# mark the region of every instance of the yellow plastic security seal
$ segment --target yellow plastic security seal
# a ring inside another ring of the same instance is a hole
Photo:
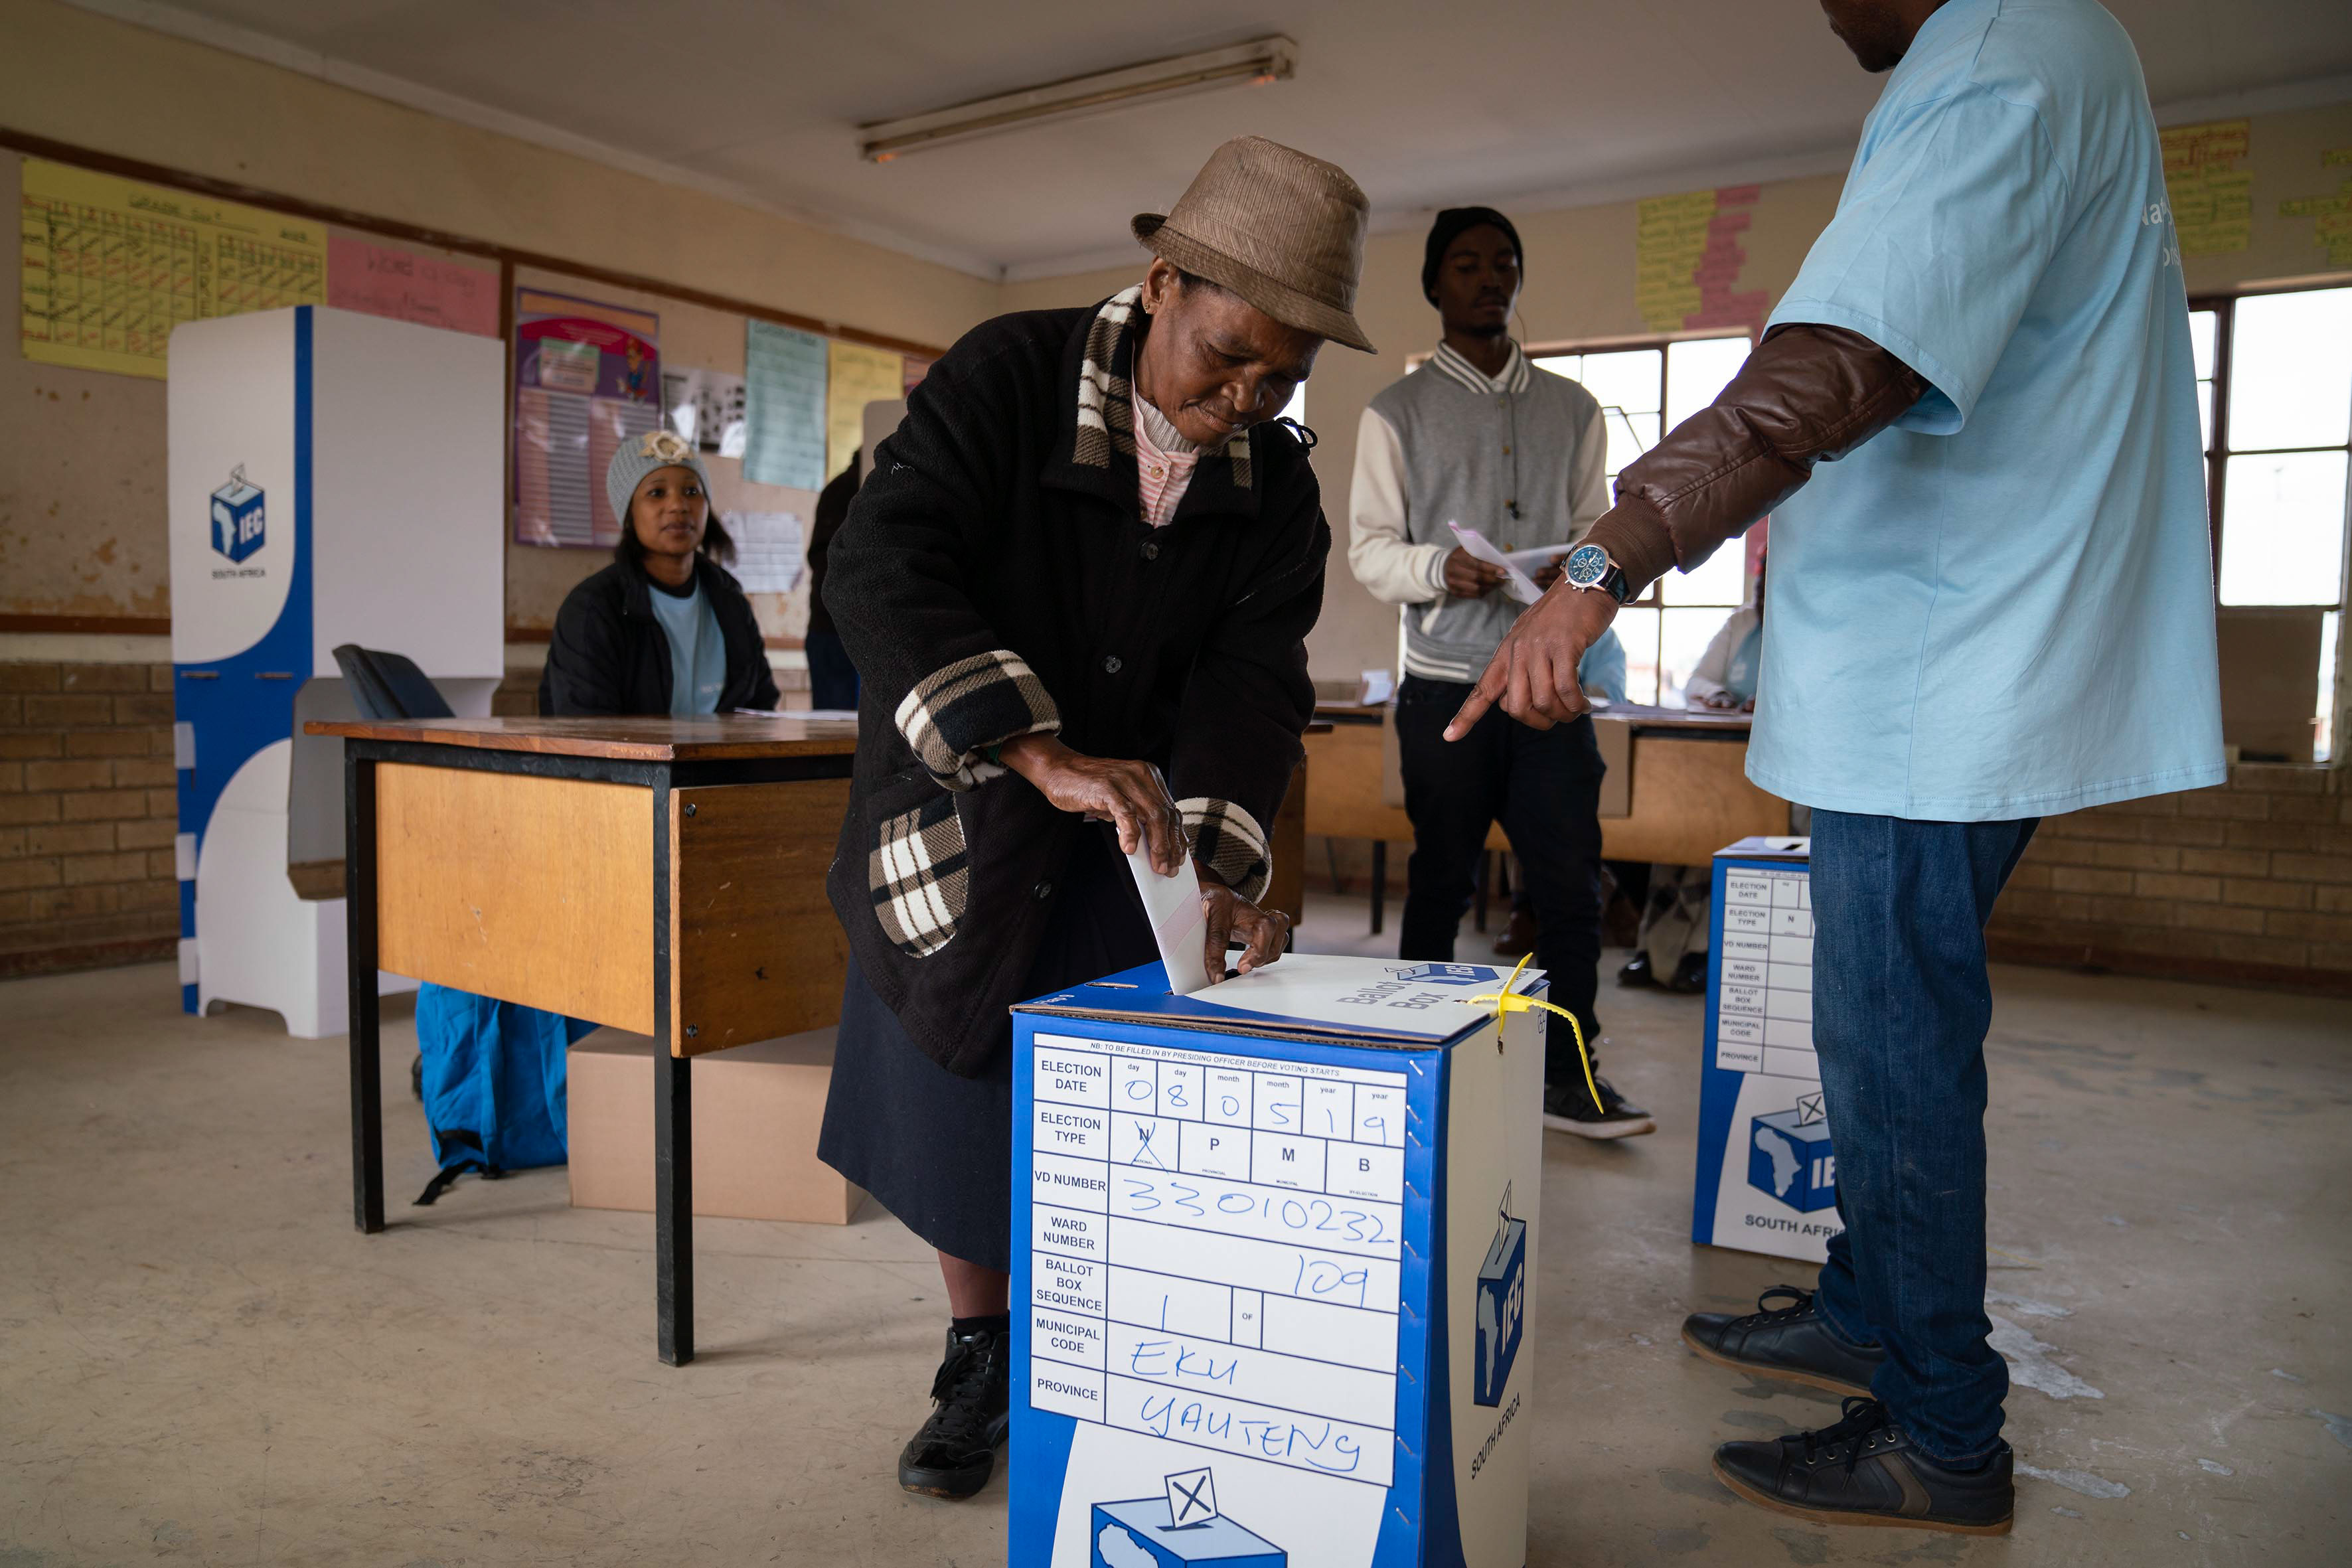
[[[1568,1021],[1578,1047],[1580,1063],[1594,1105],[1602,1103],[1594,1078],[1589,1050],[1580,1025],[1571,1011],[1547,1001],[1515,993],[1513,987],[1533,954],[1523,956],[1500,992],[1458,999],[1460,1005],[1492,1006],[1498,1022],[1498,1049],[1500,1046],[1501,1025],[1509,1014],[1542,1009]]]

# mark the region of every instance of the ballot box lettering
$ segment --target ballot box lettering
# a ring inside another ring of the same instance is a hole
[[[1708,990],[1703,1050],[1699,1137],[1692,1235],[1696,1242],[1815,1261],[1825,1259],[1828,1240],[1843,1228],[1836,1209],[1835,1163],[1811,1037],[1813,933],[1807,839],[1747,838],[1717,854],[1713,870]]]
[[[1525,1540],[1534,1309],[1544,1022],[1539,1012],[1498,1016],[1490,1001],[1509,977],[1497,968],[1298,955],[1192,996],[1172,996],[1157,964],[1044,997],[1016,1009],[1014,1300],[1009,1561],[1018,1568],[1523,1568]],[[1526,973],[1517,989],[1541,995],[1541,977]]]

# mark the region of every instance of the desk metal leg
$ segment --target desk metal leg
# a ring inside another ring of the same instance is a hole
[[[351,1089],[354,1224],[362,1234],[378,1233],[385,1227],[381,1094],[376,878],[376,762],[351,755],[351,743],[346,741],[345,892],[347,915],[348,1019]]]
[[[657,1050],[655,1064],[656,1265],[659,1357],[666,1365],[681,1366],[693,1359],[693,1294],[690,1058],[672,1057],[666,1047]]]
[[[651,790],[654,817],[655,1100],[657,1352],[663,1363],[679,1367],[693,1360],[692,1150],[690,1057],[673,1055],[670,933],[674,885],[670,851],[670,784],[666,776]]]
[[[1380,935],[1383,929],[1387,861],[1385,841],[1374,838],[1371,848],[1370,898],[1370,933]]]

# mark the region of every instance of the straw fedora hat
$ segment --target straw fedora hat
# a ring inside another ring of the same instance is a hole
[[[1219,146],[1168,215],[1139,214],[1130,225],[1137,239],[1178,268],[1220,285],[1277,321],[1363,352],[1377,353],[1352,315],[1364,250],[1370,205],[1358,184],[1338,166],[1260,137],[1245,135]]]

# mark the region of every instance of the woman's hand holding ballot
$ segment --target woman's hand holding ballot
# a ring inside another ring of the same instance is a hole
[[[1579,718],[1590,710],[1577,679],[1578,665],[1585,651],[1608,629],[1619,606],[1607,592],[1585,591],[1563,584],[1553,587],[1516,621],[1471,693],[1444,732],[1447,742],[1465,737],[1490,708],[1499,705],[1508,716],[1540,731]]]
[[[1149,763],[1093,757],[1074,751],[1050,733],[1033,733],[1004,742],[999,752],[1003,764],[1024,778],[1060,810],[1109,821],[1116,826],[1122,853],[1133,854],[1139,846],[1148,845],[1152,866],[1162,875],[1173,875],[1189,851],[1181,816],[1159,771]]]

